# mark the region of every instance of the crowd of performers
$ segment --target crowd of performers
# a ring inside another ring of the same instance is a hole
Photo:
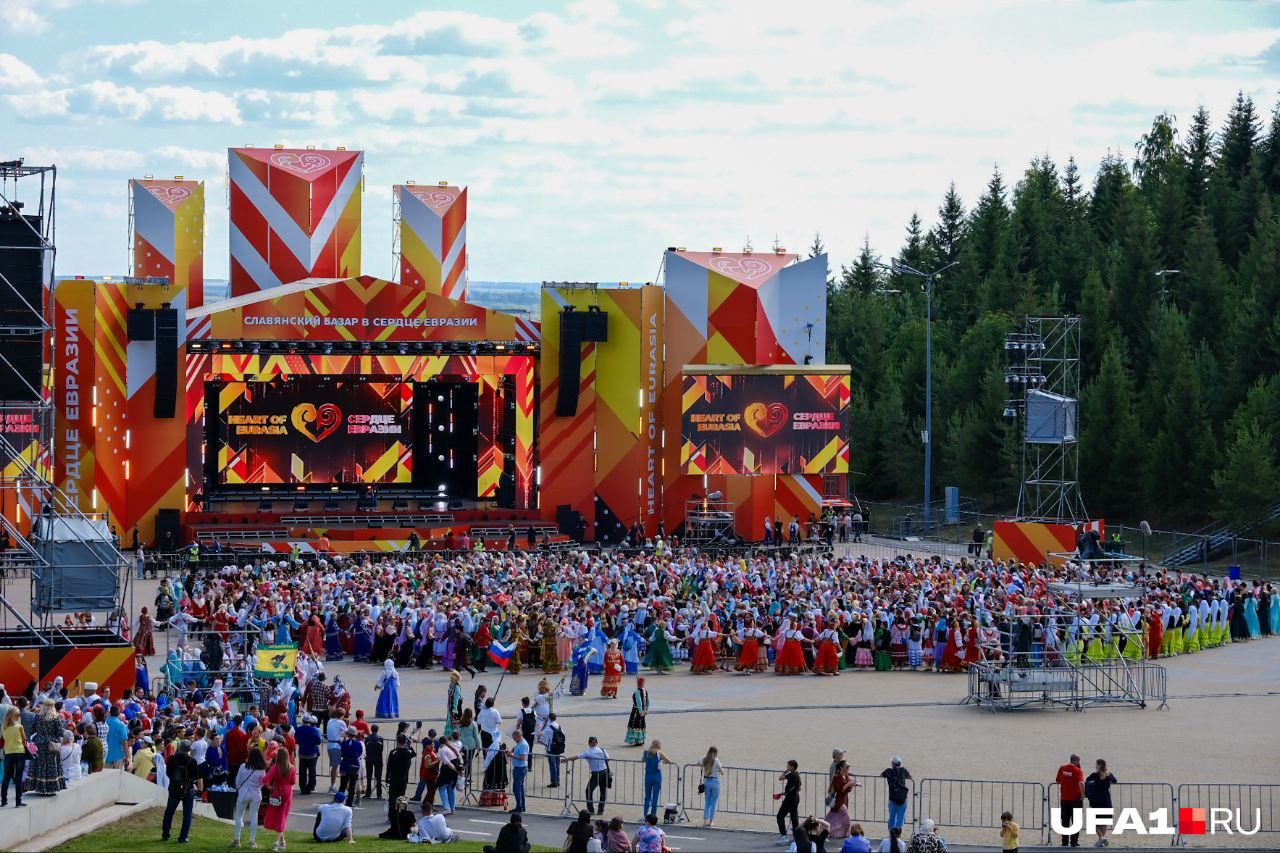
[[[1280,598],[1271,584],[1123,566],[1086,568],[1016,565],[987,561],[901,558],[893,561],[821,556],[714,556],[601,552],[529,553],[493,551],[461,555],[383,556],[311,562],[264,561],[165,580],[156,599],[157,615],[176,631],[178,641],[167,665],[178,668],[183,684],[206,669],[226,673],[250,668],[252,643],[299,643],[302,660],[392,662],[383,680],[406,668],[454,670],[472,675],[494,665],[490,653],[497,649],[511,673],[531,666],[551,675],[567,670],[570,694],[585,694],[592,676],[602,676],[601,695],[616,698],[623,675],[646,669],[662,674],[685,662],[696,675],[720,672],[835,675],[843,671],[900,669],[958,671],[980,660],[1012,660],[1031,666],[1118,658],[1157,658],[1280,632]],[[1134,598],[1077,602],[1054,596],[1050,582],[1080,580],[1130,583],[1143,592]],[[154,622],[144,608],[134,637],[140,653],[154,653]]]

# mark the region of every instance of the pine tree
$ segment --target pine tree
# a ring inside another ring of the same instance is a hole
[[[869,240],[869,235],[864,235],[864,241],[858,256],[852,265],[845,266],[842,270],[842,286],[852,288],[856,293],[869,294],[879,290],[882,286],[882,273],[879,267],[880,259],[872,250]]]
[[[1257,420],[1250,420],[1236,430],[1226,451],[1222,466],[1214,473],[1214,515],[1238,532],[1264,536],[1274,530],[1274,525],[1260,530],[1253,527],[1260,516],[1280,499],[1280,471],[1277,467],[1275,435],[1261,428]]]
[[[1233,269],[1248,247],[1260,199],[1261,182],[1253,172],[1254,154],[1259,128],[1252,100],[1240,93],[1229,114],[1221,136],[1221,142],[1215,166],[1209,178],[1206,203],[1218,237],[1220,256]]]
[[[1138,506],[1131,478],[1141,467],[1141,428],[1134,409],[1135,387],[1121,347],[1113,342],[1106,349],[1097,377],[1084,389],[1080,403],[1081,435],[1081,479],[1084,484],[1086,504],[1096,513],[1106,516],[1131,513]]]
[[[1187,311],[1190,339],[1205,341],[1216,355],[1222,354],[1226,337],[1227,300],[1225,277],[1211,225],[1207,217],[1201,212],[1189,232],[1185,260],[1180,274],[1164,282],[1171,303]]]
[[[1280,193],[1280,102],[1277,102],[1272,112],[1269,130],[1267,137],[1261,144],[1259,154],[1259,175],[1267,192],[1275,195]]]
[[[1209,112],[1201,105],[1194,114],[1184,147],[1184,157],[1186,164],[1186,174],[1188,213],[1193,216],[1198,215],[1203,204],[1208,183],[1208,178],[1213,166],[1213,158],[1214,135],[1211,128]]]

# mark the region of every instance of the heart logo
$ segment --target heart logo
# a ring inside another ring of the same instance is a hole
[[[291,414],[291,421],[294,428],[314,442],[318,443],[338,429],[342,420],[341,410],[335,404],[327,403],[317,407],[310,403],[303,403],[294,407]]]
[[[789,413],[785,405],[776,402],[767,404],[757,402],[749,405],[744,412],[744,420],[747,426],[763,438],[768,438],[775,434],[786,425]]]
[[[446,190],[437,190],[415,189],[411,193],[428,206],[434,209],[446,207],[454,202],[458,196]]]
[[[272,155],[270,159],[271,163],[279,167],[302,174],[311,174],[330,167],[333,162],[326,156],[312,152],[304,153],[300,155],[292,152],[282,152]]]
[[[191,191],[188,187],[178,186],[148,185],[147,189],[154,197],[166,204],[175,205],[187,200],[191,195]]]
[[[772,268],[768,263],[758,258],[717,257],[712,259],[710,266],[714,270],[728,276],[747,281],[769,273]]]

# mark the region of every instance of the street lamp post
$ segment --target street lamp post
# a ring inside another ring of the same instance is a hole
[[[924,483],[923,524],[926,535],[930,528],[931,520],[932,437],[932,290],[934,277],[957,265],[957,260],[931,272],[923,272],[895,258],[888,268],[893,272],[917,277],[923,280],[926,299],[927,314],[926,321],[926,378],[925,401],[925,424],[922,436],[925,454],[924,465]]]

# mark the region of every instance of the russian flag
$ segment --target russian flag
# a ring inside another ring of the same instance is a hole
[[[514,653],[514,644],[509,645],[505,645],[496,640],[491,642],[488,653],[490,659],[504,670],[508,668]]]

